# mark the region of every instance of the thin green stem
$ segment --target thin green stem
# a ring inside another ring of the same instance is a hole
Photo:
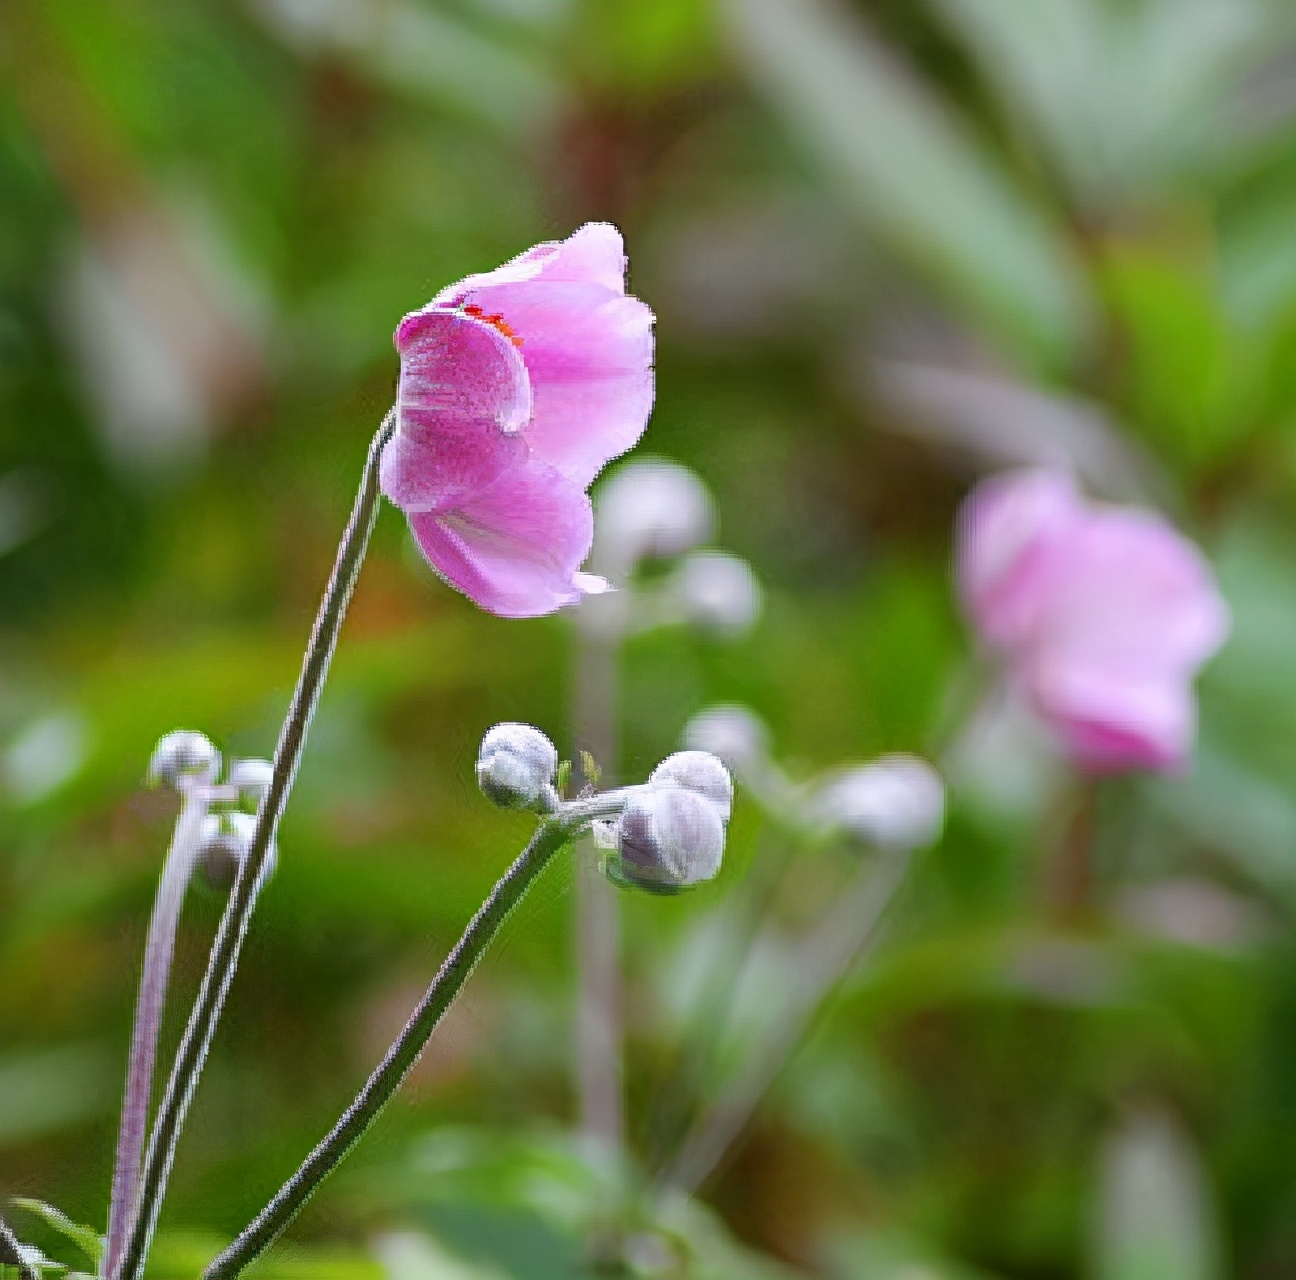
[[[143,1169],[139,1202],[119,1267],[108,1280],[139,1280],[155,1227],[180,1134],[230,986],[283,813],[293,785],[310,726],[377,515],[379,503],[378,471],[382,450],[395,429],[395,410],[389,413],[371,442],[358,493],[304,657],[301,674],[276,748],[270,785],[260,808],[248,855],[242,862],[209,957],[208,965],[152,1130]]]
[[[203,1273],[203,1280],[230,1280],[262,1254],[292,1222],[310,1198],[382,1112],[419,1059],[433,1033],[506,920],[556,853],[591,819],[615,816],[624,801],[620,793],[607,793],[589,800],[568,803],[542,821],[529,844],[496,884],[445,961],[403,1030],[340,1119],[255,1219]]]

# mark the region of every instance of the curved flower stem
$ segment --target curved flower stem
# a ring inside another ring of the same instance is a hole
[[[661,1188],[692,1192],[706,1179],[745,1127],[826,1000],[861,953],[876,938],[878,926],[904,880],[913,857],[910,849],[883,853],[882,860],[860,872],[832,912],[817,927],[805,944],[792,998],[787,1002],[783,1018],[771,1027],[733,1083],[688,1132],[675,1161],[661,1181]]]
[[[0,1265],[7,1267],[11,1266],[17,1269],[22,1280],[39,1280],[36,1270],[23,1259],[19,1240],[4,1218],[0,1216]]]
[[[254,1220],[205,1270],[202,1280],[227,1280],[236,1276],[272,1244],[380,1114],[418,1060],[442,1018],[463,987],[506,919],[553,857],[588,821],[617,814],[623,803],[623,793],[608,793],[590,799],[563,804],[555,813],[543,819],[528,845],[496,884],[444,962],[402,1031],[341,1118]]]
[[[200,783],[183,783],[183,804],[159,881],[149,926],[129,1056],[127,1079],[114,1167],[103,1274],[112,1275],[120,1258],[138,1191],[159,1034],[183,900],[190,880],[208,804],[207,787]]]
[[[359,490],[307,648],[301,673],[275,752],[271,782],[259,811],[247,858],[242,861],[152,1131],[143,1170],[139,1203],[118,1269],[105,1273],[109,1280],[137,1280],[141,1274],[173,1162],[177,1141],[231,983],[277,830],[292,787],[313,716],[378,511],[378,470],[383,449],[395,429],[395,409],[389,412],[370,445]]]

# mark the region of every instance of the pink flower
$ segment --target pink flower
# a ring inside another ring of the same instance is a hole
[[[980,484],[963,505],[957,530],[956,575],[967,612],[985,642],[1004,656],[1011,682],[1052,729],[1079,766],[1096,773],[1140,769],[1167,770],[1182,765],[1192,747],[1196,721],[1192,682],[1198,668],[1224,643],[1230,625],[1228,609],[1200,552],[1156,513],[1088,502],[1063,473],[1040,471],[996,476]]]
[[[605,463],[635,445],[646,425],[654,396],[652,312],[624,289],[625,258],[620,233],[611,224],[585,224],[565,241],[540,244],[493,271],[467,277],[403,319],[394,336],[401,361],[396,431],[380,463],[382,491],[404,511],[424,556],[445,580],[490,612],[510,618],[546,614],[608,584],[578,571],[591,547],[594,520],[586,489]]]

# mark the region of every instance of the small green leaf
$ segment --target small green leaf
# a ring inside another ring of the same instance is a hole
[[[12,1205],[26,1210],[41,1219],[51,1228],[73,1243],[97,1265],[100,1260],[103,1249],[103,1240],[93,1228],[73,1221],[59,1209],[40,1200],[16,1197],[11,1200]]]
[[[556,788],[560,796],[565,798],[570,784],[573,766],[571,760],[562,760],[559,765],[556,774]]]

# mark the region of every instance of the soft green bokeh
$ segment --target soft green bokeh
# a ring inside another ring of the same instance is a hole
[[[633,638],[621,656],[620,754],[604,772],[633,781],[674,748],[687,717],[717,700],[754,706],[794,779],[898,749],[937,760],[952,785],[946,837],[920,861],[882,942],[815,1022],[744,1138],[696,1200],[652,1204],[644,1189],[668,1139],[700,969],[719,963],[749,867],[783,853],[786,875],[711,1067],[732,1071],[790,989],[798,935],[835,902],[855,870],[844,850],[799,846],[742,791],[718,882],[676,899],[623,895],[630,1155],[623,1183],[581,1157],[573,1133],[573,870],[561,858],[510,922],[400,1099],[256,1276],[562,1280],[620,1230],[633,1275],[854,1280],[1270,1280],[1296,1271],[1296,13],[1285,0],[9,0],[0,7],[0,1096],[0,1193],[36,1197],[101,1230],[143,931],[175,804],[141,784],[152,743],[169,728],[199,727],[231,753],[270,753],[369,438],[393,396],[395,322],[446,283],[598,217],[624,228],[634,288],[658,313],[658,405],[642,449],[695,467],[716,496],[721,545],[753,563],[766,604],[755,630],[725,643],[674,626]],[[495,720],[535,721],[573,758],[576,632],[570,615],[515,623],[482,615],[425,569],[392,510],[383,512],[281,837],[280,869],[262,903],[177,1163],[151,1274],[192,1278],[262,1204],[348,1101],[496,877],[528,837],[529,819],[491,809],[472,786],[476,742]],[[1006,465],[1068,456],[1097,493],[1161,505],[1214,558],[1236,619],[1233,640],[1201,680],[1202,738],[1190,773],[1084,789],[1028,742],[966,733],[984,684],[949,583],[950,528],[959,497],[977,475]],[[175,1042],[220,912],[219,896],[199,887],[187,906],[165,1036]],[[47,1224],[18,1208],[6,1217],[49,1255],[86,1264]]]

